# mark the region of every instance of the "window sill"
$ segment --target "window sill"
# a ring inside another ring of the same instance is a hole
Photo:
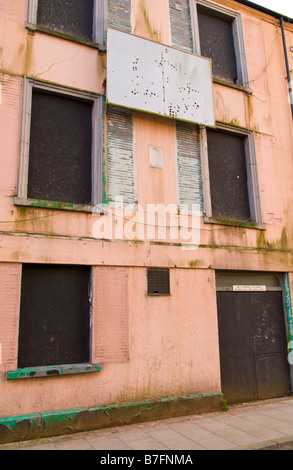
[[[243,85],[237,84],[227,81],[219,79],[215,77],[213,77],[213,83],[236,89],[244,92],[250,95],[253,93],[252,89]]]
[[[106,50],[106,46],[102,44],[99,44],[95,42],[80,38],[64,33],[49,29],[49,28],[44,27],[34,24],[30,23],[26,23],[26,27],[28,31],[31,34],[35,34],[33,33],[38,32],[61,38],[62,39],[68,40],[79,44],[88,46],[96,49],[103,54]]]
[[[10,380],[28,379],[44,377],[52,377],[68,375],[86,373],[90,373],[99,372],[101,369],[100,365],[88,364],[79,364],[75,365],[68,365],[50,366],[29,368],[19,369],[15,371],[9,371],[7,374],[7,379]]]
[[[147,296],[150,297],[167,297],[172,295],[169,293],[148,293]]]
[[[255,229],[262,230],[266,230],[266,225],[264,224],[254,222],[250,222],[229,220],[219,219],[204,216],[204,223],[229,226],[234,227],[239,227]]]
[[[94,213],[96,215],[103,215],[105,212],[101,205],[93,206],[95,205],[83,205],[67,203],[51,201],[34,199],[24,198],[18,197],[14,197],[14,206],[23,206],[35,208],[51,209],[78,212]]]

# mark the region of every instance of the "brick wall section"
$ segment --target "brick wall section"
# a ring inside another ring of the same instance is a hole
[[[0,353],[0,373],[9,371],[17,368],[18,340],[19,313],[20,303],[21,279],[21,264],[0,263],[0,346]]]
[[[94,267],[93,272],[93,332],[92,359],[94,363],[112,363],[127,362],[129,359],[129,309],[128,286],[128,270],[123,268],[98,267]]]

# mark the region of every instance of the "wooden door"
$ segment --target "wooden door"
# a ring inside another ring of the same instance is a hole
[[[287,360],[286,334],[281,291],[251,292],[233,292],[217,291],[219,335],[222,389],[225,398],[231,403],[284,396],[291,394],[290,366]]]

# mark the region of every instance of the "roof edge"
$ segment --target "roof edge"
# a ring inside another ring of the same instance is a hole
[[[289,23],[293,24],[293,19],[285,15],[282,15],[282,14],[271,10],[267,8],[260,5],[254,3],[248,0],[233,0],[244,5],[250,7],[259,11],[263,13],[267,14],[276,18],[279,19],[283,18],[283,20]]]

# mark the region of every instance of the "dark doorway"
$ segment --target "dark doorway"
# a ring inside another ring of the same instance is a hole
[[[290,368],[287,358],[286,334],[283,305],[283,296],[281,290],[267,290],[262,292],[254,291],[217,291],[217,297],[220,353],[222,389],[225,398],[228,402],[233,403],[286,396],[292,393],[291,389]]]

